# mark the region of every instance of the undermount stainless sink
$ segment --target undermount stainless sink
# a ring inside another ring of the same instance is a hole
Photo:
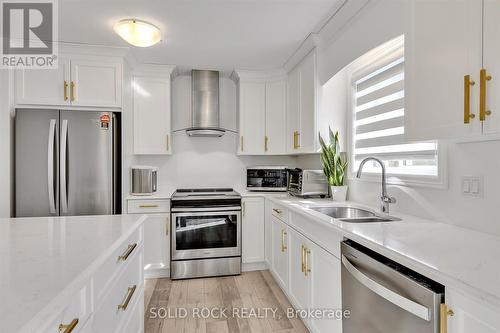
[[[339,219],[344,222],[355,223],[363,223],[386,222],[397,221],[401,219],[387,216],[380,216],[370,211],[363,209],[352,207],[342,206],[337,207],[311,207],[310,209],[334,218]]]

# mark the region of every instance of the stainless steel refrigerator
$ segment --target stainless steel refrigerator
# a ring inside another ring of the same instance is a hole
[[[15,212],[17,217],[49,216],[99,215],[120,213],[121,174],[120,159],[120,125],[119,116],[111,112],[77,111],[41,109],[17,109],[15,123]]]

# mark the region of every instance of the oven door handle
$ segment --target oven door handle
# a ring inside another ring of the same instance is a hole
[[[241,211],[241,206],[233,206],[229,207],[225,207],[195,208],[188,207],[176,208],[171,208],[171,212],[184,212],[188,213],[195,212],[222,212],[237,211]]]
[[[349,273],[359,282],[367,288],[386,300],[406,311],[426,321],[430,321],[431,319],[430,309],[422,305],[402,296],[383,286],[370,278],[354,267],[350,261],[342,254],[342,263]]]

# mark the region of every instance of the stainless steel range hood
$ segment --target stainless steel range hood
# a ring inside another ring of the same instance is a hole
[[[225,130],[220,127],[219,94],[219,72],[206,70],[192,70],[192,121],[191,128],[187,129],[186,132],[190,137],[219,137],[225,134]]]

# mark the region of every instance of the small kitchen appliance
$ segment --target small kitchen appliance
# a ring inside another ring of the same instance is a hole
[[[278,191],[287,192],[288,168],[285,166],[257,166],[253,167],[247,167],[247,191]]]
[[[157,191],[158,177],[158,168],[150,166],[131,166],[131,195],[151,195]]]
[[[328,196],[329,190],[327,180],[322,170],[304,170],[296,168],[297,169],[290,169],[288,172],[288,186],[287,190],[290,195],[301,197],[319,197],[323,198]]]

